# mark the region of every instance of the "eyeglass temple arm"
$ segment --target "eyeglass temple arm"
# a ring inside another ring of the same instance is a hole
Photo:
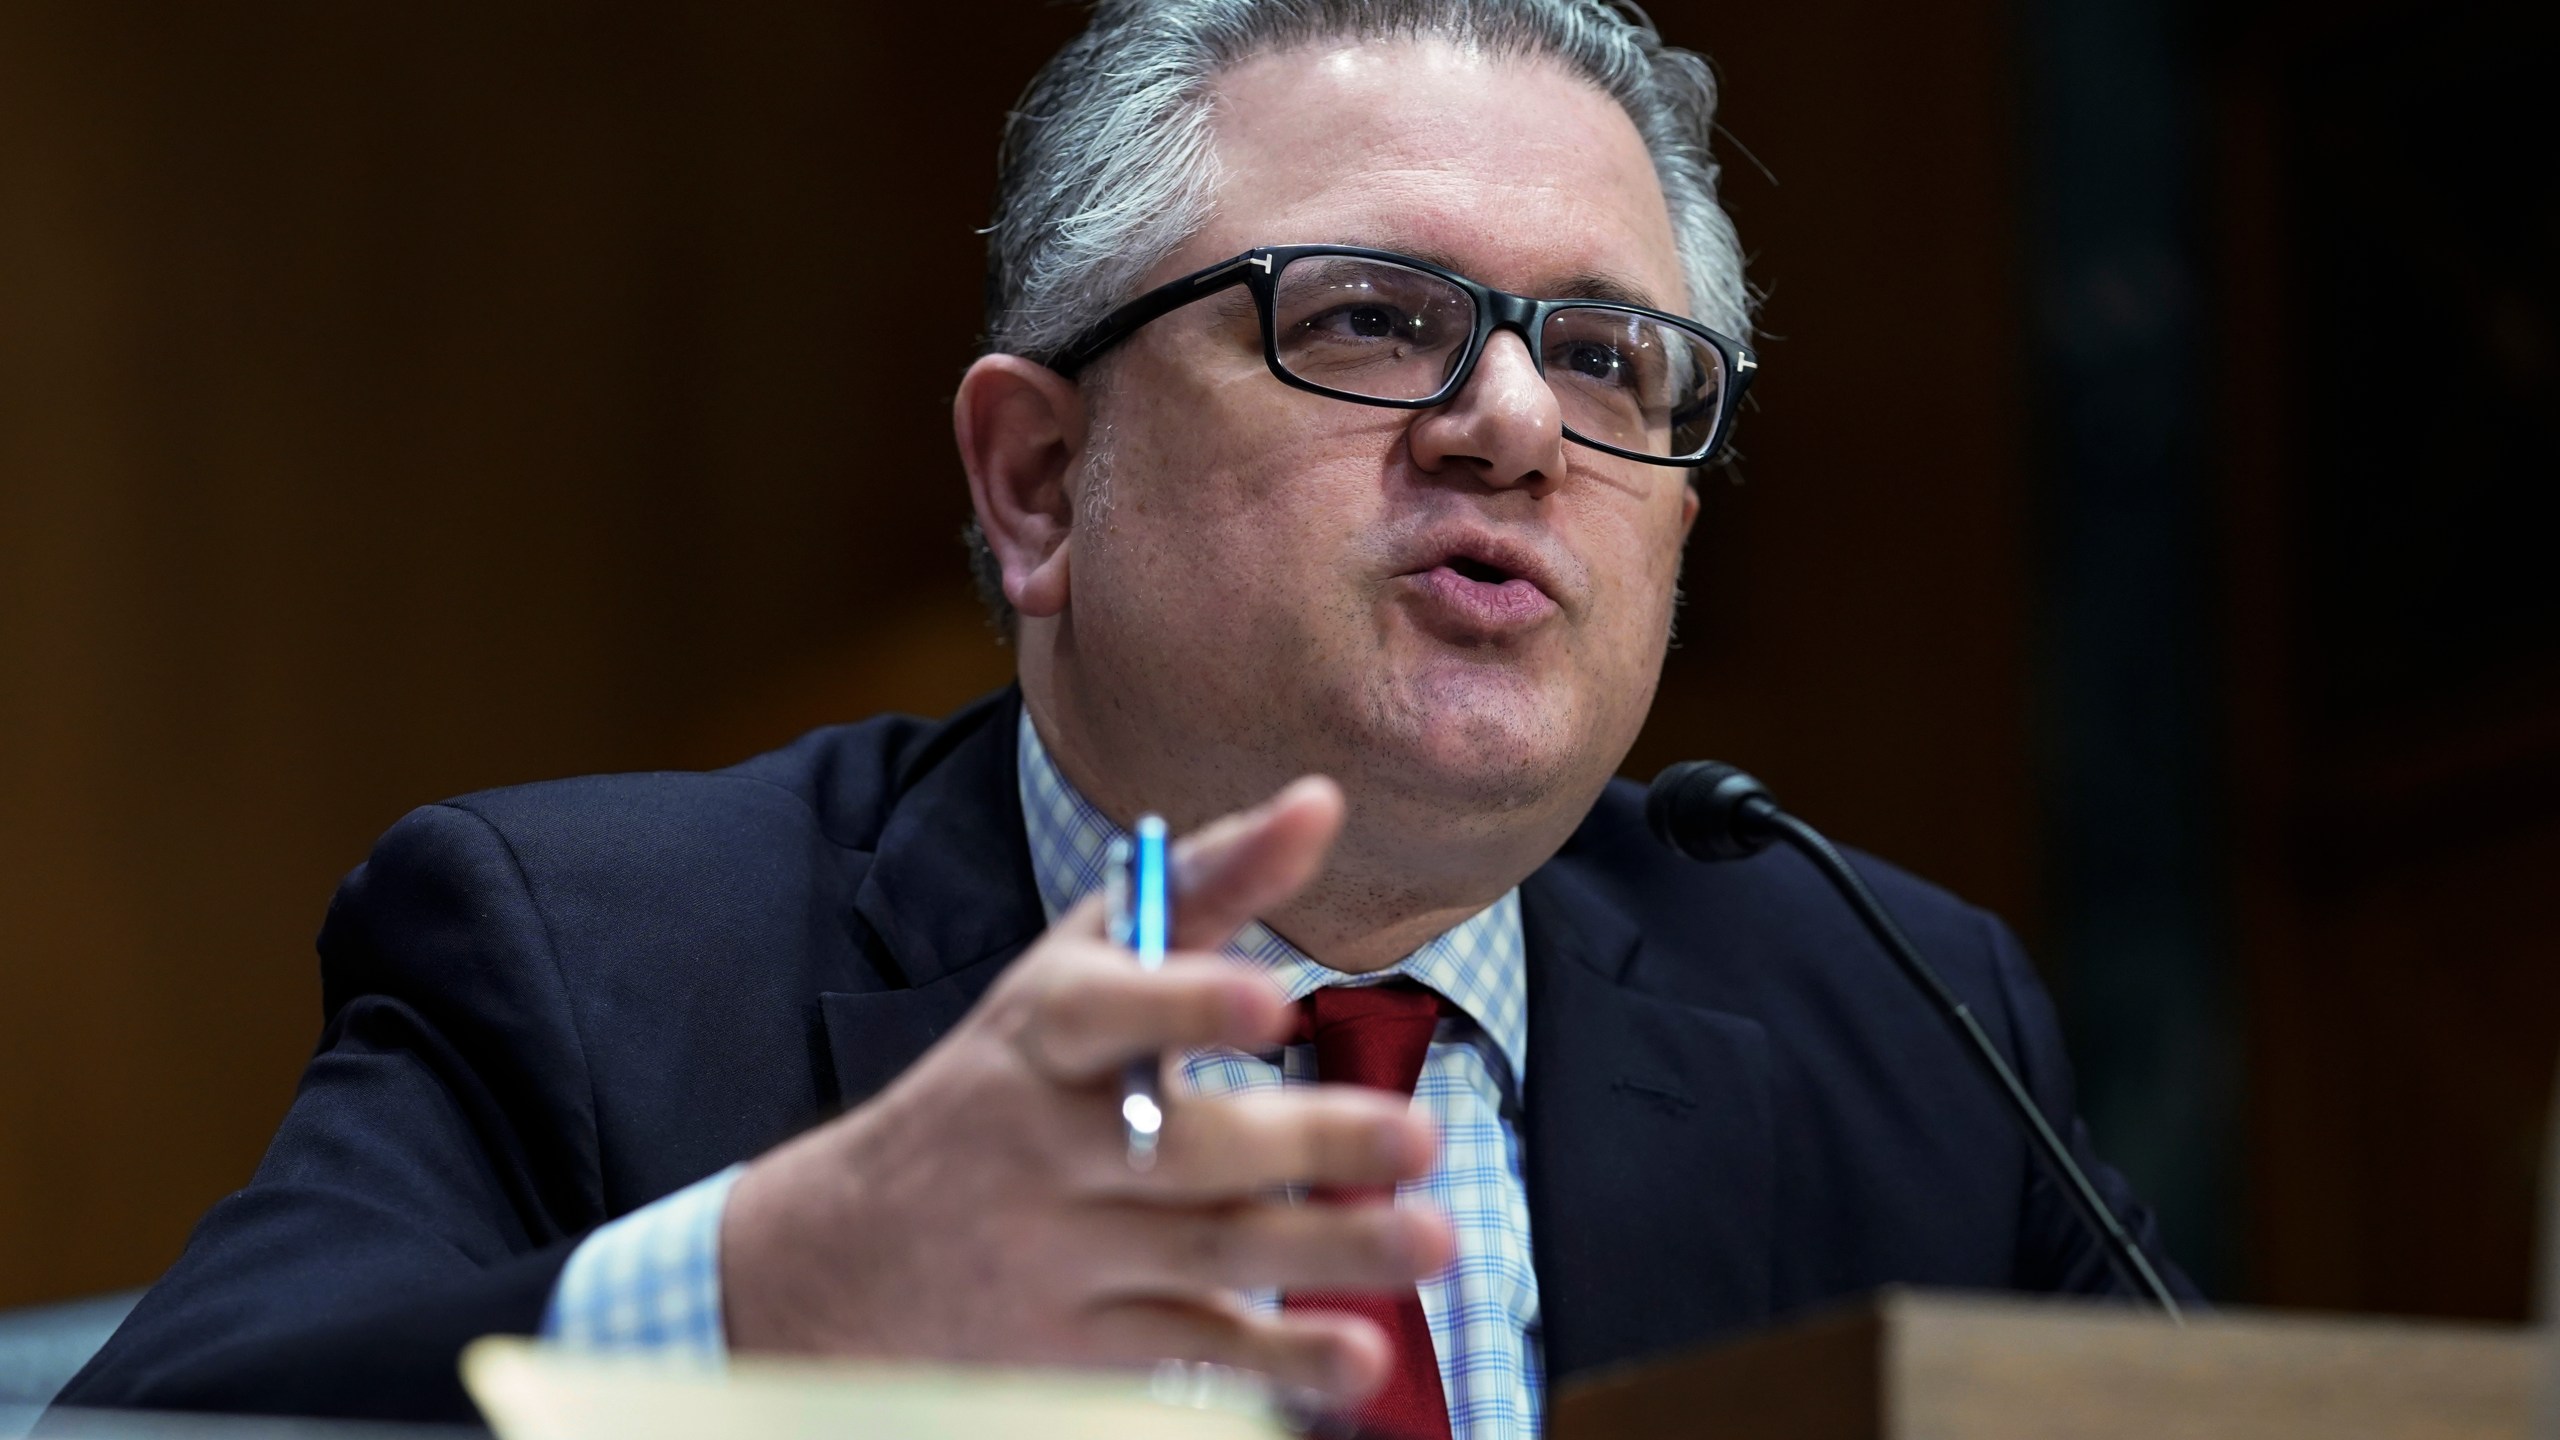
[[[1207,295],[1245,281],[1257,266],[1267,274],[1272,265],[1267,251],[1246,252],[1160,286],[1110,312],[1065,349],[1049,367],[1069,379],[1138,328]]]

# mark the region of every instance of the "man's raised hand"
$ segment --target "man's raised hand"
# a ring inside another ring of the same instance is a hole
[[[1369,1322],[1340,1313],[1249,1314],[1238,1295],[1247,1289],[1399,1290],[1446,1264],[1455,1242],[1444,1218],[1383,1203],[1294,1207],[1272,1192],[1280,1185],[1386,1186],[1427,1172],[1437,1138],[1403,1098],[1343,1086],[1172,1102],[1156,1166],[1142,1173],[1127,1165],[1116,1081],[1128,1061],[1212,1044],[1265,1050],[1287,1035],[1289,1010],[1266,980],[1210,953],[1250,919],[1283,903],[1315,876],[1343,818],[1339,788],[1310,777],[1252,810],[1217,821],[1177,847],[1176,955],[1151,975],[1106,941],[1100,897],[1080,903],[1035,943],[958,1026],[873,1100],[757,1159],[732,1189],[720,1236],[724,1313],[735,1349],[1014,1363],[1139,1364],[1168,1358],[1237,1364],[1352,1404],[1384,1382],[1392,1357]]]

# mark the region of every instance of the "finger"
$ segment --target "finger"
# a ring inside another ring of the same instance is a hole
[[[1045,979],[1016,1038],[1035,1070],[1060,1084],[1086,1085],[1115,1074],[1132,1060],[1211,1044],[1256,1047],[1267,1043],[1289,1024],[1286,1005],[1277,989],[1257,972],[1208,956],[1174,956],[1157,972],[1139,970],[1121,952],[1102,945],[1061,946],[1047,959]]]
[[[1389,1186],[1427,1174],[1438,1149],[1436,1129],[1405,1098],[1362,1087],[1322,1085],[1283,1092],[1184,1098],[1170,1108],[1154,1166],[1144,1173],[1131,1171],[1116,1153],[1096,1158],[1093,1181],[1101,1190],[1165,1200],[1207,1201],[1248,1198],[1273,1186],[1292,1184],[1358,1187]]]
[[[1075,904],[1052,925],[1047,933],[1053,936],[1071,936],[1081,939],[1104,940],[1109,935],[1108,898],[1104,891],[1096,890]]]
[[[1317,874],[1344,820],[1344,798],[1338,785],[1322,776],[1307,776],[1291,783],[1258,807],[1219,819],[1184,839],[1175,850],[1177,893],[1175,943],[1187,949],[1215,950],[1250,920],[1290,900]]]
[[[1176,1209],[1136,1202],[1093,1207],[1076,1218],[1080,1246],[1104,1289],[1153,1293],[1211,1289],[1323,1290],[1362,1293],[1409,1293],[1416,1282],[1448,1265],[1454,1253],[1454,1234],[1446,1217],[1427,1207],[1402,1208],[1383,1200],[1356,1204],[1295,1205],[1269,1201]]]
[[[1178,1360],[1224,1365],[1259,1372],[1283,1386],[1314,1392],[1339,1405],[1354,1406],[1385,1386],[1394,1360],[1386,1337],[1374,1323],[1350,1314],[1313,1311],[1285,1311],[1269,1315],[1253,1315],[1231,1294],[1205,1298],[1131,1297],[1102,1302],[1086,1318],[1086,1336],[1098,1359],[1133,1364]]]

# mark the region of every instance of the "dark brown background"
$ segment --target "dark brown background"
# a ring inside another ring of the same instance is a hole
[[[2460,116],[2545,38],[2495,10],[2383,4],[2186,9],[2121,0],[1802,0],[1751,6],[1660,0],[1657,21],[1727,76],[1728,194],[1770,302],[1743,487],[1711,481],[1685,635],[1631,772],[1694,753],[1745,761],[1806,815],[2007,915],[2040,947],[2103,1097],[2101,1139],[2165,1197],[2174,1237],[2229,1294],[2284,1303],[2506,1316],[2522,1313],[2535,1145],[2560,1041],[2560,694],[2547,563],[2559,224],[2551,186],[2478,134],[2409,132],[2418,99]],[[33,0],[0,8],[0,1305],[148,1281],[207,1203],[248,1176],[317,1028],[311,937],[334,881],[406,807],[468,789],[584,770],[722,764],[836,718],[949,707],[1008,673],[965,588],[944,404],[976,331],[978,242],[1002,109],[1078,14],[1038,4],[169,5]],[[2185,128],[2150,147],[2177,207],[2166,287],[2094,290],[2130,324],[2173,311],[2188,450],[2157,491],[2188,498],[2128,567],[2089,568],[2091,537],[2140,534],[2144,499],[2080,485],[2087,388],[2046,284],[2105,205],[2053,180],[2106,168],[2063,116],[2111,62],[2062,43],[2085,10],[2148,34],[2164,67],[2123,81]],[[2121,958],[2104,837],[2179,859],[2160,971]],[[2090,686],[2130,644],[2193,680],[2154,716]],[[2072,738],[2123,711],[2169,739],[2173,766]],[[2186,797],[2150,822],[2108,808],[2146,790]]]

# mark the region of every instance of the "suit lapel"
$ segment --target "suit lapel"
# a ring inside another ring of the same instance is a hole
[[[1643,943],[1634,923],[1559,860],[1522,885],[1530,1018],[1523,1144],[1548,1372],[1554,1379],[1756,1323],[1769,1311],[1773,1144],[1766,1037],[1757,1021],[1644,993],[1630,983]]]
[[[858,1105],[901,1072],[966,1014],[997,976],[1044,928],[1019,802],[1015,755],[1020,695],[1011,689],[955,717],[906,765],[907,774],[852,908],[877,942],[869,947],[907,984],[905,988],[819,995],[839,1106]]]

